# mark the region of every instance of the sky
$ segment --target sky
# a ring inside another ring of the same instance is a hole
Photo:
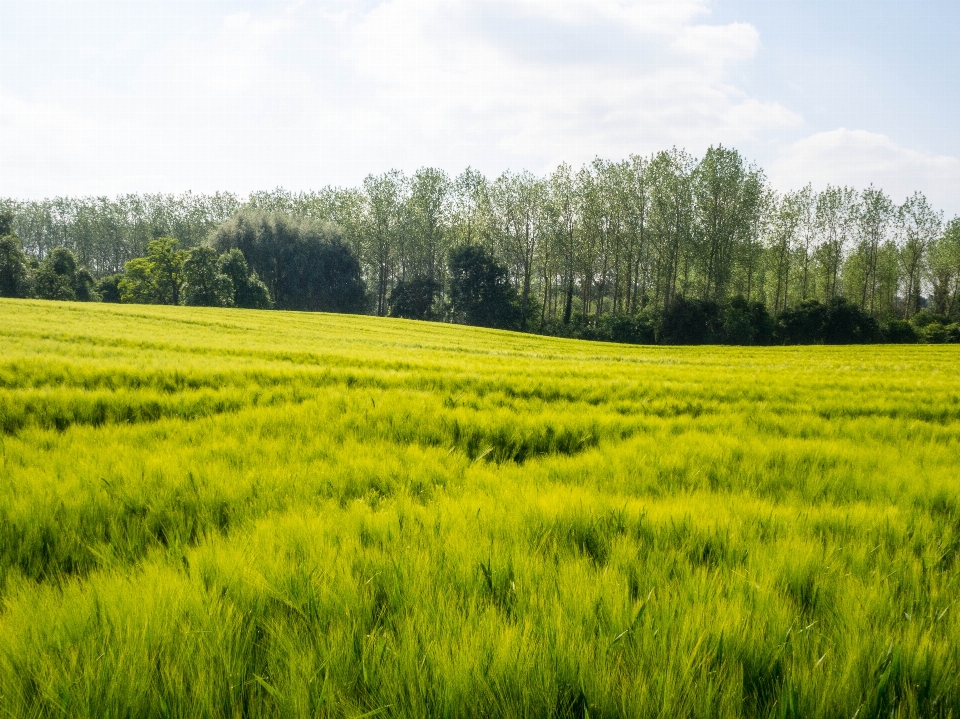
[[[562,161],[578,166],[598,156],[614,160],[678,146],[698,156],[712,145],[732,146],[763,169],[772,185],[783,192],[809,183],[883,187],[896,202],[919,190],[950,217],[960,212],[960,2],[953,0],[194,0],[0,0],[0,196],[33,199],[62,195],[113,195],[130,192],[247,192],[281,186],[293,191],[358,185],[367,174],[434,166],[455,174],[470,166],[493,178],[507,170],[546,173]]]

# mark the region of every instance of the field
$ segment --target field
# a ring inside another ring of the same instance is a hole
[[[960,717],[960,347],[649,348],[579,342],[400,320],[277,312],[0,301],[0,715],[14,717],[550,717]]]

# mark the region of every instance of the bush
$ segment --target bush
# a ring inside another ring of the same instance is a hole
[[[133,258],[125,264],[123,273],[119,276],[118,287],[121,302],[126,303],[149,304],[157,301],[157,293],[153,278],[152,265],[146,257]]]
[[[693,345],[719,343],[723,338],[723,321],[720,304],[711,300],[704,301],[677,296],[663,312],[659,338],[662,343],[676,345]]]
[[[874,343],[882,339],[882,334],[878,322],[871,316],[844,298],[835,298],[826,305],[826,319],[823,331],[825,344],[865,344]]]
[[[922,326],[918,331],[919,336],[923,342],[934,344],[943,344],[957,341],[952,337],[955,333],[952,329],[957,327],[957,325],[946,325],[939,322],[932,322]]]
[[[903,320],[891,320],[886,326],[884,330],[884,341],[896,344],[912,344],[919,341],[919,334],[910,322]]]
[[[399,281],[391,292],[388,303],[390,316],[412,319],[429,320],[439,319],[440,314],[435,307],[435,301],[441,290],[439,283],[425,277],[416,277],[408,281]]]
[[[68,248],[58,247],[51,251],[36,270],[34,281],[35,296],[41,299],[60,300],[99,301],[100,297],[95,288],[95,282],[89,271],[85,268],[77,266],[76,258]]]
[[[823,304],[815,300],[808,300],[794,308],[786,310],[777,317],[775,332],[775,341],[781,344],[817,344],[823,342],[823,329],[826,322],[826,309]]]
[[[773,341],[774,322],[764,304],[759,302],[750,303],[740,295],[730,301],[723,309],[722,343],[733,345],[767,345]]]
[[[233,305],[240,308],[257,309],[268,309],[272,304],[267,286],[258,277],[256,272],[250,271],[246,260],[241,250],[234,248],[223,254],[219,257],[217,265],[220,273],[227,276],[231,280],[233,291]]]
[[[174,238],[163,237],[152,240],[148,243],[146,256],[135,258],[125,263],[124,272],[118,283],[121,301],[127,303],[180,305],[183,282],[183,265],[189,255],[189,251],[180,249],[178,240]]]
[[[0,297],[25,297],[29,292],[29,280],[27,259],[21,247],[19,239],[11,234],[0,236]]]
[[[356,313],[367,311],[368,298],[359,262],[352,250],[342,241],[339,228],[332,224],[318,225],[311,221],[297,219],[286,215],[244,212],[222,225],[213,233],[212,240],[217,250],[223,253],[238,249],[259,278],[263,280],[276,306],[280,309]],[[253,283],[258,302],[263,302],[263,293],[256,286],[257,281]]]
[[[914,315],[910,320],[910,324],[919,329],[924,328],[932,324],[946,325],[950,322],[945,315],[940,314],[924,309]]]
[[[77,299],[72,284],[72,278],[58,273],[45,261],[40,267],[34,279],[34,293],[37,298],[47,300],[70,301]]]
[[[656,321],[652,315],[643,313],[636,316],[623,316],[606,318],[601,324],[601,338],[614,342],[636,344],[654,344],[656,340]]]
[[[99,301],[102,299],[96,287],[97,284],[94,278],[87,268],[81,267],[75,272],[73,286],[74,292],[77,300],[82,302]]]
[[[843,298],[835,298],[825,305],[815,300],[808,300],[793,308],[785,311],[778,317],[774,335],[776,341],[783,344],[862,344],[878,342],[883,338],[879,325],[873,317]]]
[[[466,245],[452,249],[449,260],[451,309],[457,321],[471,325],[504,329],[517,329],[521,326],[522,313],[519,299],[515,290],[509,282],[507,268],[497,263],[492,255],[483,248],[475,245]]]
[[[184,287],[183,286],[185,304],[195,306],[224,307],[232,306],[234,302],[234,290],[232,280],[226,275],[220,272],[215,250],[209,247],[196,247],[191,250],[183,265]]]
[[[749,302],[740,295],[724,303],[708,300],[689,299],[678,295],[668,309],[664,311],[659,324],[659,340],[665,344],[688,345],[713,344],[748,345],[768,345],[773,339],[774,323],[765,306],[758,302]]]
[[[96,284],[96,290],[103,302],[113,303],[117,303],[121,302],[121,294],[119,285],[124,276],[121,272],[116,274],[108,275],[100,279]]]

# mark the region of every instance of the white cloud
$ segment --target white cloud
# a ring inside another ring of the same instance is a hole
[[[577,27],[594,24],[626,29],[632,32],[668,32],[689,23],[693,18],[707,13],[709,3],[705,0],[580,0],[485,0],[472,0],[475,6],[492,8],[494,12],[508,12]]]
[[[760,42],[759,33],[751,24],[735,23],[724,26],[697,25],[683,28],[674,41],[673,47],[692,56],[701,58],[707,62],[709,68],[716,70],[724,68],[725,64],[731,61],[745,60],[753,57],[759,48]]]
[[[897,202],[918,190],[924,192],[931,201],[949,214],[960,213],[960,158],[930,155],[899,146],[885,135],[865,131],[841,129],[813,134],[786,147],[769,169],[771,180],[782,189],[799,187],[811,181],[817,188],[827,184],[852,186],[862,188],[872,184],[882,188]]]
[[[753,59],[760,45],[757,30],[748,24],[709,25],[709,0],[385,0],[373,6],[332,0],[320,4],[298,3],[280,11],[236,14],[221,19],[213,33],[183,33],[143,56],[123,84],[53,81],[26,94],[0,94],[0,194],[24,196],[154,190],[253,190],[281,184],[293,188],[356,183],[368,172],[435,164],[455,173],[470,164],[490,174],[523,167],[540,172],[561,161],[584,162],[596,155],[618,157],[677,145],[700,151],[711,143],[748,143],[803,123],[798,115],[779,104],[748,94],[728,81],[730,66]],[[84,61],[96,64],[98,55],[86,53]]]

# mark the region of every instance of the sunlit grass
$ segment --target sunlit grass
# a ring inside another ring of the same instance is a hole
[[[664,716],[960,716],[960,349],[951,346],[756,348],[650,348],[589,343],[407,321],[292,313],[0,301],[0,714],[12,716]]]

